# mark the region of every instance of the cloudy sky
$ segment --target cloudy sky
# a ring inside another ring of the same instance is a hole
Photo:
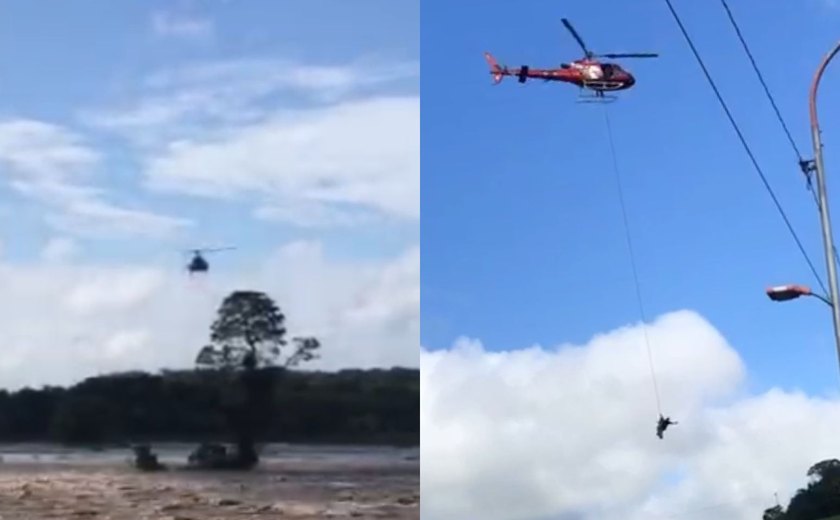
[[[247,0],[120,2],[60,2],[5,0],[0,5],[0,346],[0,387],[68,383],[89,375],[116,370],[190,366],[222,298],[234,288],[266,290],[286,312],[290,332],[318,335],[324,343],[321,367],[417,365],[419,322],[419,9],[417,2],[315,0],[306,3]],[[236,246],[236,250],[212,255],[209,275],[190,279],[184,269],[190,247]]]
[[[778,498],[784,504],[806,480],[808,466],[826,457],[840,457],[835,436],[840,424],[838,361],[827,307],[815,299],[778,304],[768,301],[763,291],[771,284],[799,282],[819,288],[726,119],[664,2],[601,1],[595,11],[589,1],[496,2],[423,0],[422,244],[422,487],[424,520],[609,520],[676,518],[755,520]],[[815,265],[824,271],[817,213],[790,146],[719,2],[673,1]],[[746,0],[729,3],[803,155],[810,149],[807,107],[808,86],[821,57],[836,43],[840,11],[826,1],[772,2]],[[493,87],[482,54],[486,50],[508,65],[555,66],[582,54],[559,20],[568,16],[594,52],[660,52],[658,60],[622,60],[638,83],[608,107],[628,210],[663,412],[680,422],[658,440],[654,430],[658,411],[647,356],[601,106],[576,103],[576,87],[508,79]],[[830,189],[840,131],[835,69],[826,75],[820,100]]]

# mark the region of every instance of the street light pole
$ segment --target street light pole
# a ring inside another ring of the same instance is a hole
[[[838,356],[838,363],[840,363],[840,290],[838,290],[837,274],[834,253],[834,249],[826,190],[821,138],[817,115],[816,104],[817,91],[820,80],[827,65],[840,50],[840,41],[836,46],[825,56],[814,77],[810,92],[810,116],[814,155],[814,166],[818,195],[821,223],[828,277],[832,313],[836,345]]]

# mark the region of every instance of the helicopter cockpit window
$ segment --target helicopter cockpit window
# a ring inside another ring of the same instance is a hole
[[[618,67],[614,65],[610,64],[602,64],[601,67],[604,79],[610,79]]]

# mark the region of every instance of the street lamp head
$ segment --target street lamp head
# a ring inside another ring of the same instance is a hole
[[[811,296],[812,294],[811,290],[807,286],[797,285],[783,285],[769,288],[766,292],[769,298],[774,301],[786,301],[798,298],[802,296]]]

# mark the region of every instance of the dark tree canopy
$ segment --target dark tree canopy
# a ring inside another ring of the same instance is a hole
[[[218,370],[184,370],[153,374],[134,372],[93,377],[68,388],[23,389],[13,392],[0,391],[0,442],[55,442],[90,445],[173,441],[194,443],[205,442],[224,442],[231,437],[225,413],[226,401],[230,392],[228,375]],[[419,444],[419,371],[415,369],[344,370],[339,372],[296,371],[273,367],[257,370],[262,376],[273,380],[263,414],[267,422],[260,436],[260,442]]]
[[[289,346],[286,336],[285,315],[270,297],[263,292],[239,290],[232,293],[224,299],[218,311],[217,317],[211,327],[210,343],[201,350],[196,361],[199,365],[223,368],[254,368],[276,364],[281,358],[285,347]],[[291,367],[316,358],[320,343],[315,337],[296,337],[292,339],[290,351],[281,365]]]
[[[828,459],[819,462],[810,467],[807,472],[810,481],[807,486],[798,490],[790,501],[785,510],[779,506],[765,510],[763,520],[826,520],[840,515],[840,462],[836,459]]]
[[[818,481],[829,479],[840,476],[840,460],[834,459],[828,459],[817,463],[810,467],[807,473],[807,476]]]

